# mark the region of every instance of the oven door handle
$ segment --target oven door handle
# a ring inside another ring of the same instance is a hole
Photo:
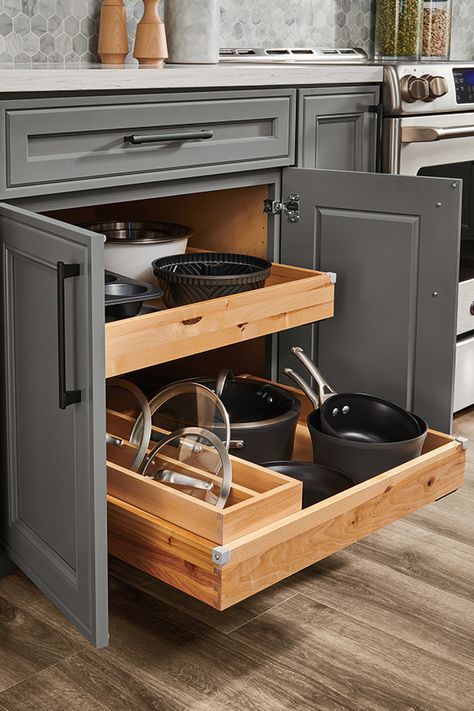
[[[440,127],[418,127],[402,126],[401,133],[401,143],[432,142],[446,139],[457,138],[461,138],[474,137],[474,125],[466,125],[446,128]]]

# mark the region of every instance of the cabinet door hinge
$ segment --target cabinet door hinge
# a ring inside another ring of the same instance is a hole
[[[290,194],[286,201],[280,202],[269,199],[264,199],[264,212],[268,214],[278,215],[279,214],[285,214],[287,217],[289,222],[296,223],[300,221],[300,196],[296,194]]]

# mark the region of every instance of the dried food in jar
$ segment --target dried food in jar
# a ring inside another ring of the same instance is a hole
[[[423,30],[422,53],[423,57],[438,57],[447,58],[449,54],[450,37],[451,27],[451,12],[445,7],[440,7],[439,5],[446,5],[449,3],[440,3],[436,6],[432,3],[425,2],[423,13]]]
[[[418,58],[421,50],[422,22],[422,0],[378,0],[376,7],[376,56],[381,57],[392,58],[405,57]]]

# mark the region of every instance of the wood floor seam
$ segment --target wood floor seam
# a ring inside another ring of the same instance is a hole
[[[239,630],[246,625],[254,621],[263,615],[272,610],[273,610],[280,605],[284,604],[289,601],[299,593],[295,593],[288,596],[288,597],[265,610],[232,629],[223,633],[229,635],[230,635],[236,631]]]
[[[63,658],[52,664],[47,666],[40,670],[3,689],[0,693],[0,703],[2,695],[8,692],[26,682],[30,681],[35,678],[70,659],[75,657],[85,650],[81,649],[70,655],[68,655]]]
[[[143,679],[138,676],[130,667],[123,666],[116,660],[111,657],[106,648],[102,650],[92,649],[92,653],[99,656],[104,658],[107,662],[109,664],[114,667],[119,671],[127,674],[135,680],[139,685],[144,683]],[[188,695],[187,696],[192,704],[196,701],[192,696]],[[185,709],[192,708],[191,706],[186,706]],[[183,694],[182,689],[179,693]],[[1,694],[0,697],[1,700]]]
[[[428,650],[405,639],[401,636],[396,636],[395,631],[391,632],[384,631],[383,634],[392,637],[401,641],[417,650],[427,653],[441,661],[446,661],[446,656],[431,650]],[[333,609],[336,613],[340,613],[368,626],[379,632],[381,631],[378,625],[367,619],[362,620],[347,612],[342,610],[335,606],[325,602],[324,605],[329,608]],[[457,659],[453,662],[453,660],[450,660],[451,662],[469,671],[474,671],[474,651],[473,653],[473,661],[472,665],[468,665]],[[306,593],[297,593],[294,597],[298,595],[316,603],[321,604],[317,599]]]

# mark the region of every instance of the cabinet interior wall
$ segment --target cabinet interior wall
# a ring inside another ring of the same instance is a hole
[[[135,201],[97,205],[56,211],[50,211],[46,214],[59,220],[77,225],[111,220],[116,221],[167,221],[187,225],[195,231],[189,242],[190,247],[220,251],[245,253],[263,257],[270,256],[271,246],[268,231],[268,218],[263,211],[263,200],[269,196],[269,189],[267,185],[251,186]]]
[[[269,185],[257,185],[135,201],[87,206],[47,212],[49,216],[67,223],[78,225],[106,221],[166,221],[187,225],[195,231],[189,242],[189,247],[203,249],[251,254],[255,256],[272,258],[274,249],[273,240],[270,233],[268,216],[263,212],[263,202],[269,195]],[[151,391],[159,385],[186,377],[213,376],[223,367],[229,367],[236,373],[248,372],[258,376],[269,376],[269,339],[264,337],[188,357],[132,373],[131,378],[147,390]],[[126,264],[123,270],[126,275]]]

